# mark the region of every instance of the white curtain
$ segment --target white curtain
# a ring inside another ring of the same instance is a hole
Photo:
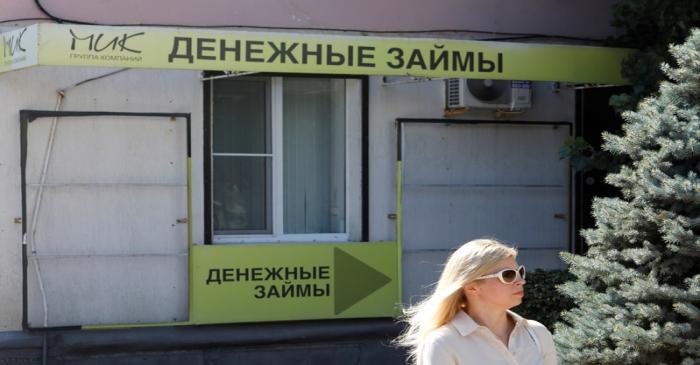
[[[345,81],[327,78],[285,78],[283,82],[283,145],[284,195],[284,231],[288,234],[313,233],[345,233],[345,179],[345,114]]]

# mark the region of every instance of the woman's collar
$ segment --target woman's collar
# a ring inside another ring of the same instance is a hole
[[[457,331],[463,336],[468,336],[481,326],[473,320],[464,310],[459,310],[451,322]],[[514,320],[516,327],[519,325],[525,325],[527,321],[521,316],[507,309],[507,314]]]

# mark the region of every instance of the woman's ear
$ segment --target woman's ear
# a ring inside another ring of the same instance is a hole
[[[479,289],[478,284],[475,282],[470,282],[472,283],[465,284],[463,287],[463,291],[466,296],[473,294],[476,294]]]

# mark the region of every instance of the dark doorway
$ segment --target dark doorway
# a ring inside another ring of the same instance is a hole
[[[603,132],[620,133],[623,120],[609,104],[609,100],[612,95],[628,92],[630,87],[604,87],[583,89],[576,91],[576,118],[575,135],[582,137],[593,146],[594,150],[600,150]],[[576,213],[574,245],[574,253],[583,253],[587,250],[587,246],[580,234],[581,229],[591,228],[595,226],[595,221],[591,213],[592,202],[594,197],[607,197],[619,195],[619,190],[605,183],[606,171],[594,169],[575,174],[575,205]]]

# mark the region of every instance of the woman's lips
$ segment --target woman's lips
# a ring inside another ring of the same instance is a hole
[[[513,295],[520,296],[524,296],[524,291],[518,291],[520,292],[513,293]]]

